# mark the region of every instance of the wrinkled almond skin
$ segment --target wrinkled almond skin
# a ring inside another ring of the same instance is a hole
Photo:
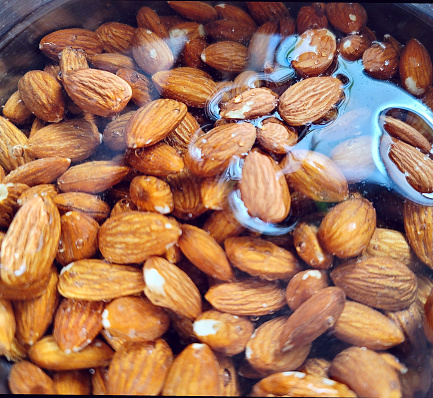
[[[69,211],[78,211],[82,212],[96,220],[99,221],[106,219],[110,213],[110,206],[98,196],[92,194],[81,192],[67,192],[63,193],[60,193],[55,196],[53,200],[59,209],[60,213],[63,214]]]
[[[297,191],[299,191],[314,200],[322,202],[330,202],[341,201],[347,199],[349,194],[347,181],[339,167],[328,157],[318,152],[299,149],[290,152],[283,160],[280,165],[282,170],[291,186]]]
[[[357,34],[352,34],[340,39],[338,47],[339,51],[343,58],[350,61],[354,61],[362,58],[363,54],[369,47],[371,43],[369,39],[365,36]]]
[[[202,229],[192,225],[184,224],[181,226],[182,234],[177,242],[183,254],[198,268],[214,278],[228,282],[235,280],[234,272],[222,248],[209,233]]]
[[[38,366],[26,360],[23,360],[16,363],[11,367],[8,383],[9,388],[12,394],[55,394],[54,384],[52,379]]]
[[[103,46],[98,34],[87,29],[75,28],[71,28],[67,29],[63,29],[57,30],[43,37],[40,42],[39,49],[50,58],[56,61],[58,60],[58,55],[64,48],[69,47],[85,50],[87,54],[97,54],[102,52]]]
[[[16,125],[20,125],[25,123],[31,119],[33,114],[27,107],[22,100],[18,90],[11,95],[4,105],[3,110],[3,116]]]
[[[420,260],[431,268],[433,268],[433,239],[432,235],[433,227],[432,223],[433,219],[432,208],[428,206],[419,205],[408,200],[406,200],[404,206],[404,225],[406,236],[412,249]]]
[[[128,53],[131,51],[132,41],[134,36],[135,30],[132,26],[125,24],[117,22],[107,22],[100,25],[95,31],[98,35],[102,43],[103,50],[107,52],[113,52]]]
[[[288,319],[288,316],[278,316],[260,325],[255,331],[247,343],[245,354],[246,359],[256,372],[263,377],[276,372],[289,371],[296,369],[302,364],[310,352],[311,345],[298,346],[286,351],[282,351],[277,337],[282,333],[284,326]]]
[[[326,5],[323,3],[314,3],[310,6],[305,6],[301,7],[297,15],[296,20],[296,26],[298,34],[303,34],[306,30],[310,29],[314,29],[327,28],[328,22],[326,15]]]
[[[246,156],[242,169],[242,175],[239,184],[240,196],[248,212],[251,217],[257,217],[265,222],[276,223],[283,221],[289,215],[291,200],[289,189],[283,173],[279,165],[269,156],[256,151],[253,151]]]
[[[331,363],[329,372],[331,378],[345,384],[359,396],[372,397],[379,396],[383,397],[396,398],[401,397],[401,386],[397,372],[381,358],[379,354],[372,350],[360,347],[350,347],[337,355]]]
[[[70,371],[57,372],[53,374],[53,378],[56,394],[63,395],[90,395],[92,391],[91,388],[91,374],[86,370],[72,370]]]
[[[349,298],[374,308],[394,311],[403,309],[409,306],[416,298],[417,280],[414,273],[406,266],[402,263],[389,257],[371,257],[360,260],[352,260],[345,263],[334,269],[330,274],[331,278],[335,285],[341,287]]]
[[[216,11],[213,6],[204,2],[200,1],[169,1],[168,4],[175,12],[184,17],[195,22],[202,23],[209,22],[217,18],[218,15]]]
[[[132,69],[123,67],[116,70],[116,75],[124,80],[131,86],[132,92],[131,100],[138,106],[140,107],[152,101],[153,96],[152,87],[149,79],[145,75],[138,72]]]
[[[190,147],[184,158],[185,164],[193,174],[202,177],[209,177],[217,175],[225,170],[234,156],[241,156],[249,151],[254,143],[256,136],[256,131],[252,124],[245,122],[246,123],[227,124],[221,125],[214,128],[207,133],[196,140]]]
[[[114,355],[108,369],[108,378],[107,393],[115,395],[158,395],[162,390],[167,373],[173,361],[173,354],[168,344],[163,339],[159,339],[153,342],[135,342],[123,344]]]
[[[151,302],[155,305],[170,309],[181,317],[193,320],[202,312],[202,301],[199,290],[189,276],[177,266],[160,257],[152,256],[145,262],[143,270],[144,278],[146,285],[144,292]]]
[[[132,53],[135,61],[140,68],[147,74],[152,75],[159,71],[170,69],[174,63],[174,57],[172,51],[164,41],[155,33],[147,29],[141,28],[137,28],[132,43]]]
[[[56,312],[53,325],[53,337],[59,346],[65,353],[78,352],[92,342],[102,329],[102,315],[105,305],[104,301],[91,301],[71,299],[64,298],[60,304]]]
[[[328,3],[326,6],[326,15],[330,24],[338,30],[348,34],[360,31],[367,23],[367,14],[364,8],[361,4],[357,3]]]
[[[368,244],[376,228],[376,212],[371,202],[363,198],[354,198],[340,203],[330,210],[319,225],[318,236],[321,245],[330,253],[340,258],[354,257],[362,252]]]
[[[124,80],[110,72],[102,70],[101,69],[82,69],[63,77],[64,88],[75,104],[85,111],[101,116],[111,116],[122,111],[132,97],[132,90],[130,85]]]
[[[304,346],[309,344],[334,325],[343,311],[346,300],[344,291],[340,287],[331,286],[320,289],[299,306],[287,320],[279,336],[279,343],[283,352],[300,346]]]
[[[205,395],[215,396],[219,394],[219,364],[215,355],[209,346],[205,344],[193,343],[184,348],[181,352],[174,360],[168,372],[163,389],[163,395],[189,395],[193,396],[206,394]]]
[[[126,137],[126,141],[129,148],[135,148],[148,147],[157,143],[163,139],[172,131],[176,128],[185,116],[187,112],[187,107],[184,103],[170,99],[158,99],[147,104],[139,108],[129,120],[126,125],[125,129]]]
[[[43,71],[34,70],[26,73],[18,82],[18,89],[22,100],[28,109],[39,118],[48,122],[58,122],[63,119],[65,112],[65,100],[61,85],[53,76],[48,73]]]
[[[28,185],[24,184],[16,183],[10,183],[4,184],[0,183],[0,227],[7,229],[11,222],[15,214],[18,210],[22,202],[18,202],[19,198],[25,191],[29,189]]]
[[[417,39],[413,38],[407,42],[402,51],[399,66],[399,75],[404,88],[412,94],[416,96],[422,96],[432,84],[433,78],[433,69],[431,57],[426,49]]]
[[[236,267],[243,271],[248,273],[253,276],[257,276],[267,280],[283,279],[287,279],[292,277],[301,270],[300,264],[297,258],[291,252],[268,241],[258,238],[243,236],[241,237],[235,237],[227,238],[224,242],[224,247],[230,262]]]
[[[175,244],[181,234],[181,230],[176,222],[158,213],[134,211],[117,215],[106,220],[99,230],[98,238],[99,242],[99,248],[102,254],[107,260],[121,264],[136,263],[142,262],[151,256],[163,254],[169,245]]]
[[[262,24],[268,21],[278,21],[284,18],[289,17],[289,10],[283,2],[248,2],[246,3],[248,10],[253,18],[258,24]]]
[[[9,286],[16,288],[22,288],[30,285],[45,277],[50,273],[50,269],[55,257],[60,236],[60,215],[57,208],[51,198],[45,197],[35,196],[24,204],[18,211],[11,223],[1,245],[1,276],[2,282]]]
[[[213,68],[220,71],[233,72],[241,72],[247,67],[248,48],[242,44],[234,41],[221,41],[210,45],[202,52],[201,57],[202,61]]]
[[[399,64],[399,53],[391,44],[383,42],[385,43],[374,43],[367,49],[363,52],[362,59],[363,65],[367,73],[373,77],[379,79],[390,79],[397,73]]]
[[[136,15],[137,25],[138,27],[148,29],[157,34],[161,38],[166,40],[169,36],[168,31],[165,25],[161,21],[157,13],[149,7],[145,6],[139,9]]]
[[[390,319],[379,311],[375,310],[368,306],[352,301],[346,301],[344,308],[340,316],[336,322],[333,329],[336,337],[350,344],[368,348],[374,350],[385,350],[403,342],[405,338],[401,329]]]
[[[327,76],[321,77],[311,77],[303,80],[289,87],[280,97],[278,110],[282,118],[291,126],[300,126],[310,122],[314,122],[324,116],[337,102],[340,98],[342,92],[340,87],[341,83],[339,79]]]

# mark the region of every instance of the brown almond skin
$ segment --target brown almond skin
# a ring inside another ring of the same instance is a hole
[[[230,237],[224,240],[224,248],[231,263],[236,267],[243,271],[248,273],[253,276],[257,276],[267,280],[284,279],[291,278],[301,270],[300,264],[297,258],[289,251],[270,242],[263,239],[245,236],[240,237]]]
[[[359,396],[366,397],[381,397],[396,398],[401,397],[401,384],[397,372],[389,365],[385,361],[379,354],[372,350],[360,347],[350,347],[337,355],[333,360],[330,367],[329,372],[331,378],[345,384]]]
[[[192,225],[184,224],[181,226],[182,234],[177,243],[183,253],[194,265],[205,273],[215,278],[228,282],[235,280],[234,272],[222,248],[209,233],[202,229]]]
[[[195,175],[202,177],[210,177],[219,174],[225,170],[229,164],[233,156],[241,156],[249,151],[254,143],[256,136],[256,131],[254,127],[251,123],[243,122],[245,123],[233,123],[221,125],[214,128],[204,135],[199,138],[190,146],[189,151],[185,154],[184,161],[189,170]]]
[[[291,278],[287,286],[285,295],[287,303],[290,309],[294,311],[308,299],[321,289],[328,287],[330,285],[328,276],[324,271],[314,270],[309,270],[301,271],[299,272]]]
[[[167,343],[161,339],[151,342],[138,342],[124,343],[114,355],[108,369],[108,374],[107,393],[115,395],[158,395],[162,390],[167,373],[173,361],[173,354],[171,349]]]
[[[110,213],[110,206],[97,195],[81,192],[66,192],[57,194],[53,199],[61,214],[74,210],[82,212],[96,220],[99,221],[106,219]]]
[[[67,29],[63,29],[57,30],[43,37],[40,42],[39,47],[42,52],[50,58],[58,62],[58,55],[64,48],[69,47],[85,50],[87,54],[97,54],[102,52],[103,46],[98,34],[87,29],[75,28],[71,28]]]
[[[433,69],[431,57],[425,47],[416,39],[412,38],[407,42],[402,51],[399,66],[399,75],[404,88],[412,94],[416,96],[422,96],[432,84],[433,78]]]
[[[318,237],[321,244],[328,252],[340,258],[354,257],[362,252],[368,244],[376,228],[376,212],[372,204],[367,200],[363,198],[355,198],[340,203],[330,210],[326,215],[319,226]]]
[[[261,324],[255,331],[247,343],[245,352],[245,356],[249,364],[253,367],[256,372],[263,377],[276,372],[287,371],[291,371],[299,367],[304,361],[310,352],[311,345],[298,346],[288,351],[282,351],[277,337],[281,334],[288,319],[288,316],[279,316]]]
[[[326,156],[318,152],[298,149],[290,152],[283,160],[280,164],[282,170],[291,186],[296,190],[316,201],[325,202],[339,202],[347,199],[349,194],[348,183],[342,172],[335,162]]]
[[[270,156],[256,151],[251,151],[246,157],[242,169],[242,175],[239,184],[240,196],[248,212],[251,217],[257,217],[262,220],[269,223],[277,223],[283,221],[288,215],[290,210],[291,198],[288,186],[280,167]]]
[[[165,42],[158,35],[147,29],[141,28],[137,28],[132,43],[132,53],[135,61],[142,70],[147,74],[152,75],[159,71],[171,69],[174,63],[174,57],[172,51]]]
[[[362,5],[357,3],[328,3],[326,6],[326,15],[331,25],[338,30],[345,33],[351,33],[360,31],[367,23],[367,15],[366,11]]]
[[[384,350],[397,345],[403,342],[405,337],[401,329],[390,319],[379,311],[375,310],[368,306],[352,301],[346,301],[343,311],[334,326],[333,330],[336,337],[350,344],[368,348],[374,350]]]
[[[406,236],[410,245],[417,256],[421,261],[431,268],[433,268],[433,239],[432,235],[433,227],[433,208],[429,206],[425,206],[414,203],[408,200],[406,200],[404,204],[404,225]]]
[[[18,125],[24,124],[30,120],[31,120],[33,114],[26,106],[22,100],[19,91],[17,90],[10,96],[4,105],[3,110],[3,116],[15,124]]]
[[[73,370],[71,371],[57,372],[53,374],[53,378],[56,394],[63,395],[89,395],[92,393],[91,384],[91,374],[86,370]]]
[[[338,287],[333,286],[320,289],[297,308],[287,320],[279,337],[280,346],[283,352],[293,348],[309,344],[327,330],[333,326],[343,311],[346,299],[344,291]]]
[[[195,22],[202,23],[209,22],[216,19],[218,15],[214,7],[204,2],[200,1],[168,1],[168,4],[175,12],[184,17]]]
[[[131,50],[132,42],[135,32],[135,28],[129,25],[117,22],[106,22],[99,26],[95,31],[98,35],[102,43],[103,50],[107,52],[112,52],[129,53]]]
[[[26,360],[21,360],[23,361],[16,362],[11,368],[8,380],[8,386],[13,394],[55,394],[55,390],[53,380],[38,366]]]
[[[328,28],[328,21],[326,15],[326,5],[323,3],[315,3],[310,6],[301,7],[297,15],[296,20],[296,26],[298,34],[302,34],[309,29],[313,29]]]
[[[53,336],[62,351],[67,353],[80,351],[90,343],[99,333],[102,329],[102,315],[105,305],[104,301],[90,301],[64,298],[57,309],[54,319],[53,328]],[[74,327],[69,326],[73,323]]]
[[[242,44],[234,41],[220,41],[222,42],[217,42],[206,47],[201,56],[202,61],[213,68],[220,71],[233,72],[241,72],[247,67],[248,48]]]
[[[248,10],[253,18],[258,24],[262,24],[268,21],[278,21],[284,18],[290,17],[289,10],[284,3],[280,2],[248,2],[246,3]]]
[[[396,75],[398,71],[399,61],[399,53],[390,43],[374,43],[367,49],[363,52],[362,59],[363,65],[367,73],[373,77],[379,79],[389,79]]]
[[[148,147],[157,143],[163,139],[172,131],[176,128],[185,116],[187,112],[187,107],[184,103],[171,99],[158,99],[147,104],[139,108],[129,120],[126,125],[125,129],[126,137],[126,141],[129,148],[135,148]]]
[[[349,298],[374,308],[394,311],[403,309],[409,306],[416,298],[417,284],[417,280],[415,274],[406,266],[402,263],[389,257],[372,257],[359,260],[352,260],[345,263],[334,269],[330,274],[331,278],[335,285],[341,287]]]
[[[55,77],[44,71],[33,70],[26,73],[18,82],[18,88],[21,98],[28,109],[39,118],[48,122],[58,122],[63,119],[65,112],[65,100],[61,85]]]

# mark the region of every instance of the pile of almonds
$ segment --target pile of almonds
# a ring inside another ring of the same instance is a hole
[[[344,163],[317,151],[296,147],[305,126],[331,122],[344,98],[341,80],[332,76],[338,57],[358,63],[374,79],[392,79],[433,109],[432,62],[426,49],[415,38],[403,45],[387,34],[380,42],[368,27],[366,10],[358,3],[315,3],[301,7],[295,18],[282,2],[247,2],[240,5],[168,0],[171,15],[159,15],[145,4],[136,15],[137,26],[107,21],[94,31],[78,28],[57,30],[40,39],[40,51],[48,58],[45,70],[31,70],[23,75],[0,115],[0,354],[12,363],[8,386],[13,393],[183,395],[412,398],[432,395],[433,357],[433,208],[402,199],[396,200],[394,224],[383,215],[382,209],[345,176]],[[389,138],[389,156],[413,189],[421,193],[433,193],[432,137],[421,124],[385,114],[382,121]],[[265,78],[279,71],[275,53],[279,43],[290,36],[299,39],[292,63],[296,77],[279,81]],[[247,218],[261,225],[278,225],[294,219],[293,227],[283,235],[268,235],[243,223],[230,200],[234,192],[241,201]],[[216,104],[216,118],[208,111]],[[238,167],[238,176],[228,177]]]

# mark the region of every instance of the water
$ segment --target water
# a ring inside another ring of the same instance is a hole
[[[420,118],[433,136],[433,113],[426,105],[393,82],[371,78],[363,71],[362,60],[348,61],[339,56],[330,75],[340,79],[343,84],[344,97],[337,105],[336,113],[332,118],[305,126],[304,130],[299,132],[300,141],[291,149],[307,149],[316,151],[330,157],[336,147],[346,141],[348,150],[352,142],[370,146],[362,149],[362,153],[370,153],[373,160],[373,169],[365,173],[366,177],[362,181],[365,186],[381,187],[419,204],[433,206],[433,194],[424,194],[418,192],[408,184],[404,175],[389,158],[388,154],[391,138],[384,129],[380,116],[389,115],[416,118]],[[253,231],[274,235],[285,234],[294,228],[296,221],[289,216],[282,224],[270,224],[249,216],[237,189],[228,196],[230,205],[240,223]],[[259,75],[262,80],[280,84],[298,78],[290,63],[296,54],[297,36],[290,36],[281,43],[276,52],[276,67],[272,73]],[[225,179],[240,180],[243,161],[236,159],[223,177]],[[221,94],[210,101],[205,113],[216,121],[219,117],[218,104]],[[250,121],[256,126],[260,126],[262,120],[271,116],[281,118],[276,110],[272,115]]]

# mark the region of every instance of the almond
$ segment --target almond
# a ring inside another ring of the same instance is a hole
[[[341,287],[349,298],[374,308],[394,311],[406,308],[416,299],[417,280],[413,272],[406,266],[402,263],[389,257],[371,257],[360,260],[352,260],[337,267],[330,274],[331,278],[335,285]]]
[[[220,244],[227,238],[238,235],[246,229],[237,221],[235,216],[229,208],[225,208],[220,211],[213,211],[210,215],[206,220],[203,226],[203,229],[210,233],[213,238]]]
[[[362,58],[365,51],[370,47],[371,43],[369,39],[365,36],[360,34],[352,34],[342,38],[339,42],[339,52],[343,58],[350,61],[354,61]]]
[[[29,189],[28,185],[24,184],[16,183],[10,183],[4,184],[0,183],[0,227],[7,229],[9,226],[15,214],[21,205],[18,201],[22,193]]]
[[[235,278],[232,268],[228,261],[226,255],[221,247],[209,233],[200,228],[194,226],[192,225],[184,224],[181,226],[182,230],[182,234],[178,241],[178,245],[185,256],[198,268],[208,275],[226,282],[233,281]]]
[[[57,206],[62,214],[71,211],[78,211],[82,212],[98,221],[106,219],[109,215],[110,211],[109,205],[98,196],[82,192],[68,192],[64,193],[60,193],[53,198],[54,202]]]
[[[33,159],[25,153],[24,148],[28,141],[26,135],[12,123],[4,117],[0,116],[0,164],[6,173],[13,170],[31,160]]]
[[[164,386],[164,382],[173,360],[173,354],[168,344],[163,339],[159,339],[154,342],[135,342],[123,344],[120,348],[114,355],[108,369],[108,374],[107,393],[117,395],[121,394],[132,395],[158,395]]]
[[[89,369],[94,367],[105,366],[109,363],[113,355],[113,351],[107,344],[100,340],[96,339],[81,351],[77,352],[66,353],[61,350],[51,335],[47,335],[40,340],[29,349],[29,356],[32,362],[45,369],[59,371],[66,370],[85,369]]]
[[[149,78],[142,74],[132,69],[123,67],[116,70],[116,75],[124,80],[131,86],[132,92],[131,100],[139,107],[143,106],[151,101],[153,96],[153,89],[150,82]]]
[[[279,165],[269,156],[253,151],[246,156],[242,169],[242,174],[239,184],[240,196],[248,212],[251,217],[257,217],[261,220],[271,223],[277,223],[282,221],[289,215],[291,199],[289,189],[283,173]]]
[[[258,24],[262,24],[268,21],[278,21],[281,19],[289,16],[289,11],[283,2],[247,2],[246,4],[250,13],[253,18]]]
[[[132,53],[135,61],[140,68],[147,74],[152,75],[159,71],[170,69],[174,63],[174,57],[172,51],[165,42],[155,33],[150,30],[139,27],[136,29],[132,44]]]
[[[161,21],[157,13],[149,7],[143,5],[138,11],[136,15],[137,25],[140,28],[144,28],[150,30],[156,34],[162,39],[167,39],[169,36],[168,31],[165,25]]]
[[[326,15],[331,25],[342,32],[347,34],[360,31],[367,23],[367,15],[366,11],[362,5],[358,3],[328,3],[326,6]]]
[[[73,370],[69,371],[58,372],[54,373],[53,378],[56,394],[63,395],[90,395],[91,391],[91,374],[86,370]]]
[[[142,262],[151,256],[164,254],[168,247],[176,243],[181,234],[181,230],[176,222],[158,213],[134,211],[117,215],[106,220],[99,230],[99,248],[102,254],[108,261],[115,262],[122,264]]]
[[[340,203],[330,210],[321,222],[318,232],[318,237],[321,244],[328,252],[340,258],[345,258],[357,256],[362,252],[369,243],[376,227],[376,212],[372,204],[367,200],[363,198],[354,198]]]
[[[280,96],[279,107],[279,112],[282,118],[291,126],[299,126],[316,121],[325,115],[338,101],[341,95],[341,81],[336,78],[328,76],[322,77],[313,77],[307,78],[291,86]]]
[[[231,264],[242,271],[254,276],[260,277],[267,280],[288,279],[292,277],[301,270],[298,259],[289,251],[261,238],[256,238],[243,236],[241,237],[234,237],[228,238],[224,241],[224,245],[227,256]]]
[[[54,124],[48,125],[40,129],[31,136],[28,142],[26,150],[30,156],[37,158],[56,157],[64,157],[69,158],[73,162],[81,161],[89,157],[101,142],[101,137],[96,126],[84,119],[77,119],[79,120],[64,121]]]
[[[328,275],[323,271],[309,269],[304,271],[299,272],[291,278],[287,286],[285,295],[287,303],[290,309],[294,311],[304,303],[308,299],[320,290],[330,286]]]
[[[132,96],[132,90],[130,85],[124,80],[112,73],[107,71],[89,68],[78,70],[73,73],[63,76],[63,84],[66,91],[73,101],[83,110],[101,116],[111,116],[122,111]]]
[[[182,16],[195,22],[202,23],[209,22],[217,18],[217,13],[213,6],[204,2],[200,1],[169,1],[168,4],[174,11]]]
[[[201,55],[201,58],[203,62],[215,69],[226,72],[241,72],[247,67],[248,48],[242,44],[234,41],[227,40],[214,43],[205,48]]]
[[[256,30],[256,24],[249,14],[241,8],[232,4],[219,4],[215,6],[219,19],[226,19],[236,21],[242,23],[248,24],[252,29]]]
[[[117,165],[115,162],[100,160],[98,161],[91,161],[83,163],[70,167],[67,171],[60,175],[57,181],[59,189],[63,192],[81,192],[93,194],[104,191],[123,180],[125,176],[129,173],[130,169],[129,167],[122,165]]]
[[[92,342],[102,329],[102,314],[105,304],[103,301],[90,301],[64,298],[60,304],[56,312],[53,325],[53,336],[60,349],[66,353],[79,352]]]
[[[100,38],[98,34],[87,29],[75,28],[70,28],[68,29],[63,29],[57,30],[43,37],[39,44],[39,49],[48,57],[56,61],[58,60],[58,55],[64,48],[69,47],[85,50],[87,54],[97,54],[102,52],[103,46]]]
[[[293,59],[291,63],[297,72],[302,76],[317,76],[323,73],[332,63],[336,52],[336,39],[334,34],[327,29],[310,29],[301,34],[291,55]]]
[[[257,139],[260,144],[266,151],[276,154],[286,154],[290,149],[293,146],[298,142],[298,132],[292,127],[288,126],[277,118],[271,117],[262,121],[262,126],[257,131]]]
[[[336,164],[328,157],[318,152],[299,149],[295,149],[288,153],[281,163],[281,168],[291,186],[296,190],[314,200],[324,202],[332,202],[345,200],[348,196],[348,184],[342,172]]]
[[[430,157],[414,147],[413,146],[402,141],[393,139],[390,145],[389,156],[392,161],[402,173],[404,173],[405,178],[412,188],[421,193],[429,193],[433,192],[433,186],[431,182],[433,175],[433,161]]]
[[[205,393],[211,395],[219,395],[219,363],[213,351],[205,344],[193,343],[184,348],[178,356],[174,360],[168,372],[166,380],[163,389],[163,395],[191,395],[193,396]]]
[[[141,270],[131,266],[115,264],[109,264],[101,260],[95,259],[83,259],[69,264],[61,270],[59,279],[58,290],[61,295],[68,298],[95,301],[106,300],[138,293],[142,291],[145,286]]]
[[[133,70],[136,69],[135,62],[128,56],[124,54],[120,53],[116,53],[105,53],[92,55],[88,55],[87,58],[88,60],[94,68],[110,72],[115,74],[119,69],[124,68]]]
[[[385,361],[378,353],[364,347],[349,347],[338,354],[331,363],[330,370],[330,377],[341,383],[345,384],[359,396],[380,396],[392,398],[401,397],[401,386],[399,378],[395,370],[389,365]]]
[[[84,69],[88,69],[89,67],[87,60],[87,56],[84,50],[80,49],[74,49],[71,47],[67,47],[63,49],[59,55],[59,62],[60,72],[57,73],[55,77],[58,79],[70,74],[78,70]]]
[[[228,356],[232,356],[238,354],[244,350],[247,342],[253,333],[254,329],[253,323],[247,318],[234,315],[213,310],[208,310],[199,315],[193,323],[193,330],[198,339],[203,343],[207,344],[215,351]]]
[[[407,239],[412,249],[420,260],[431,268],[433,267],[433,247],[432,230],[433,226],[432,221],[432,208],[429,206],[425,206],[414,203],[407,200],[404,204],[404,227]]]
[[[34,299],[18,301],[13,302],[16,322],[16,335],[20,342],[30,346],[32,345],[43,336],[52,322],[58,305],[60,296],[57,290],[58,276],[57,270],[51,273],[48,285],[42,295]]]
[[[417,39],[413,38],[407,42],[402,51],[399,66],[399,75],[404,88],[413,95],[418,96],[423,95],[432,84],[433,78],[433,70],[431,58],[427,50]]]
[[[53,76],[48,73],[43,71],[34,70],[26,73],[18,82],[18,89],[22,100],[28,109],[39,118],[48,122],[58,122],[63,119],[65,111],[65,101],[61,84]]]
[[[10,96],[4,105],[3,110],[3,116],[13,123],[19,125],[24,124],[29,121],[32,117],[32,112],[27,107],[22,100],[18,89]]]
[[[253,25],[250,24],[228,19],[222,19],[220,20],[213,21],[205,25],[205,30],[207,34],[217,41],[233,41],[238,42],[244,44],[250,40],[256,29],[255,24]]]
[[[205,299],[216,309],[220,311],[242,316],[258,316],[270,314],[282,308],[285,304],[285,300],[284,291],[277,282],[262,281],[251,277],[238,281],[218,284],[210,287],[205,295]]]
[[[250,41],[248,47],[248,68],[257,71],[263,71],[263,70],[273,66],[274,60],[274,53],[280,40],[280,36],[278,30],[278,23],[275,21],[268,21],[259,26]]]
[[[323,3],[314,3],[310,6],[305,6],[301,7],[297,15],[296,20],[296,26],[298,34],[302,34],[306,31],[310,29],[319,29],[328,27],[328,21],[326,15],[326,5]]]
[[[158,177],[165,177],[182,172],[184,168],[184,161],[177,151],[169,145],[163,142],[158,142],[157,144],[147,147],[136,149],[131,149],[127,151],[125,161],[136,170],[147,175],[150,175]]]
[[[50,273],[50,269],[55,257],[60,236],[60,216],[56,206],[50,198],[44,198],[39,196],[35,196],[24,204],[18,211],[11,223],[1,245],[1,274],[2,282],[9,286],[16,288],[23,288],[42,279]]]
[[[201,58],[201,54],[208,45],[208,43],[203,38],[199,37],[197,38],[191,39],[184,44],[183,50],[181,54],[182,64],[187,67],[202,69],[206,66],[205,65]]]
[[[405,338],[403,333],[399,327],[389,318],[380,312],[360,303],[350,301],[346,301],[343,311],[335,324],[333,329],[336,337],[350,344],[368,348],[374,350],[384,350],[397,345],[403,342]]]
[[[125,128],[127,145],[131,148],[136,148],[147,147],[155,144],[163,139],[172,131],[176,128],[185,116],[187,112],[187,106],[181,102],[170,99],[158,99],[147,104],[138,109],[129,120]]]
[[[214,210],[222,210],[227,202],[229,193],[233,190],[233,182],[226,179],[222,176],[216,176],[202,179],[200,187],[200,193],[203,204],[206,208]]]
[[[10,351],[14,338],[17,327],[15,318],[14,311],[12,304],[9,300],[0,299],[0,323],[2,327],[0,334],[0,352],[2,356],[9,351]]]
[[[219,364],[219,391],[220,395],[225,396],[241,396],[239,378],[235,365],[234,360],[230,357],[215,353]]]
[[[278,338],[280,346],[283,352],[300,346],[304,346],[309,344],[333,326],[343,311],[346,299],[344,291],[340,287],[330,286],[319,290],[301,304],[286,321]]]
[[[196,140],[190,147],[184,158],[185,164],[193,174],[203,177],[209,177],[217,175],[225,170],[234,156],[240,157],[244,154],[248,153],[254,143],[256,136],[255,128],[252,124],[245,122],[246,123],[229,124],[221,125],[214,128],[207,133]]]
[[[390,79],[397,73],[399,64],[399,53],[391,44],[383,42],[383,43],[374,42],[370,47],[363,52],[362,61],[364,68],[368,74],[377,79]]]
[[[135,28],[129,25],[118,22],[107,22],[100,25],[95,31],[98,35],[102,43],[103,50],[107,52],[116,52],[127,53],[131,52],[132,42],[135,32]]]
[[[120,115],[113,120],[107,123],[103,131],[102,138],[102,142],[110,149],[114,151],[125,151],[127,148],[125,128],[128,121],[134,113],[132,110],[131,112],[127,112]]]
[[[54,384],[52,379],[38,366],[26,360],[22,360],[11,366],[8,382],[9,390],[14,394],[55,394]]]
[[[246,347],[245,356],[248,362],[262,377],[274,373],[283,371],[285,372],[293,370],[299,367],[304,361],[310,352],[311,345],[298,346],[288,351],[282,351],[279,345],[277,336],[281,333],[288,318],[287,316],[279,316],[265,322],[259,326],[249,340]]]
[[[153,304],[145,297],[139,297],[130,296],[117,298],[110,302],[105,308],[102,314],[102,324],[108,332],[128,341],[154,341],[161,337],[168,329],[170,321],[168,316],[162,308]]]
[[[188,275],[175,265],[160,257],[151,257],[145,262],[143,270],[146,286],[143,291],[153,304],[159,306],[170,309],[180,316],[188,319],[193,320],[202,312],[202,302],[199,290]]]

